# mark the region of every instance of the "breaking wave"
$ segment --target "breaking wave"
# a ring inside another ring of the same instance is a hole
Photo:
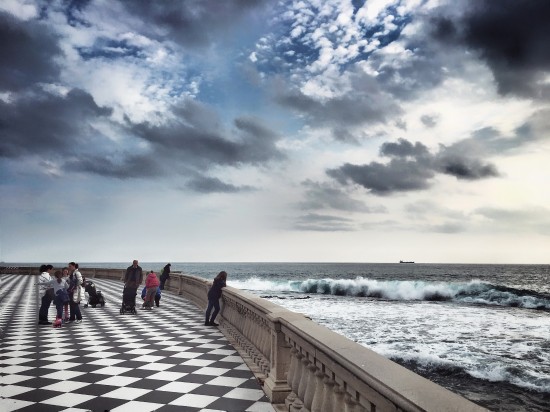
[[[241,289],[263,291],[271,293],[276,292],[294,292],[341,296],[361,297],[399,301],[451,301],[459,303],[513,307],[544,310],[550,310],[550,296],[529,290],[518,289],[474,280],[469,282],[454,283],[450,282],[404,281],[383,281],[360,277],[353,279],[308,279],[304,281],[272,281],[253,277],[246,280],[229,281],[228,284]]]

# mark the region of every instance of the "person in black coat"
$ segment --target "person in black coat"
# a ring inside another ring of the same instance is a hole
[[[221,271],[215,278],[211,287],[208,293],[208,304],[205,315],[205,326],[219,326],[214,321],[220,310],[219,300],[222,294],[222,288],[226,286],[227,273],[225,271]],[[211,316],[210,316],[212,309],[215,309]]]
[[[169,278],[170,271],[171,265],[169,262],[163,269],[160,278],[160,284],[159,288],[160,290],[164,290],[164,285],[165,283]]]

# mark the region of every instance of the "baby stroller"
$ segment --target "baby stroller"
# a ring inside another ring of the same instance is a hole
[[[135,309],[136,302],[137,288],[125,287],[123,291],[123,296],[122,303],[120,311],[120,314],[129,313],[136,314],[136,307]]]
[[[89,304],[94,309],[98,304],[102,307],[106,304],[103,296],[101,292],[97,290],[95,284],[91,281],[85,281],[84,284],[85,292],[88,293],[88,302],[83,306],[87,308]]]

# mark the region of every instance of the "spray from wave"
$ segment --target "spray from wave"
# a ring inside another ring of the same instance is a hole
[[[360,277],[353,279],[308,279],[304,281],[292,281],[286,280],[274,281],[253,277],[246,280],[240,280],[228,282],[230,286],[242,289],[271,292],[291,292],[343,296],[361,297],[400,301],[451,301],[459,303],[513,307],[544,310],[550,310],[550,296],[532,291],[512,288],[483,282],[475,280],[468,282],[454,283],[446,282],[406,281],[383,281]]]

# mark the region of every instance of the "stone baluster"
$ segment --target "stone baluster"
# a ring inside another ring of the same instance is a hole
[[[344,397],[344,412],[359,412],[358,409],[359,405],[358,404],[349,393],[346,393]]]
[[[303,360],[307,358],[300,352],[297,353],[296,368],[296,372],[293,381],[292,389],[296,395],[292,404],[289,409],[290,412],[298,412],[302,411],[303,407],[303,403],[299,395],[302,380],[304,375]]]
[[[336,383],[331,377],[325,377],[323,381],[324,387],[323,393],[322,412],[341,412],[334,408],[334,395],[333,388]]]
[[[285,400],[285,406],[288,411],[290,406],[296,398],[295,388],[293,386],[293,382],[296,372],[296,367],[298,360],[297,356],[298,350],[293,346],[290,351],[290,365],[286,376],[288,385],[291,389],[291,391]]]
[[[265,357],[266,352],[265,350],[266,330],[263,325],[263,323],[260,319],[260,322],[258,323],[257,332],[258,332],[257,345],[258,349],[263,356]]]
[[[299,388],[302,375],[302,360],[305,356],[300,352],[299,351],[296,355],[297,361],[296,359],[296,364],[294,376],[293,381],[291,387],[294,392],[298,397]]]
[[[248,331],[248,335],[245,335],[254,346],[258,346],[256,341],[257,337],[257,328],[256,315],[252,312],[253,313],[249,313],[250,317],[250,327]]]
[[[311,412],[321,412],[323,403],[325,385],[324,382],[325,375],[321,369],[317,368],[315,375],[315,391],[312,404],[310,408]]]
[[[298,364],[298,373],[299,379],[296,392],[297,395],[291,407],[290,412],[304,412],[305,408],[303,402],[305,392],[307,384],[307,367],[309,363],[307,355],[303,353]]]
[[[261,327],[260,328],[260,335],[261,333],[259,347],[261,352],[267,357],[269,357],[270,350],[271,336],[271,331],[262,323]]]
[[[334,410],[337,411],[344,411],[345,407],[344,402],[344,397],[345,391],[340,385],[336,384],[333,391],[334,393]]]
[[[251,324],[250,313],[247,311],[243,314],[244,318],[243,327],[241,331],[241,332],[245,337],[250,336],[249,334],[251,326]]]
[[[310,362],[306,353],[301,360],[301,367],[300,365],[301,372],[301,376],[298,390],[297,394],[299,399],[303,402],[305,397],[306,390],[308,385],[309,371],[308,367]]]
[[[309,410],[311,410],[312,405],[315,392],[316,388],[316,379],[315,375],[318,370],[314,360],[308,365],[307,370],[306,379],[307,383],[306,390],[303,400],[304,406]]]

